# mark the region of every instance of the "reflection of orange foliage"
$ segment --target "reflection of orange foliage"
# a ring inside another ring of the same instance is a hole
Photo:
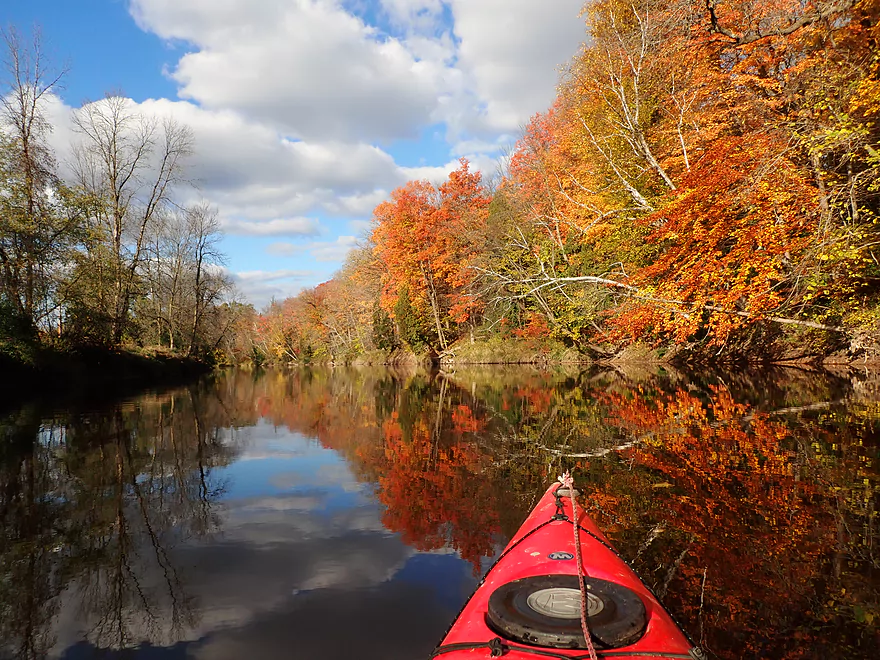
[[[433,550],[448,546],[455,549],[478,570],[481,557],[493,555],[495,538],[501,533],[494,484],[483,476],[493,459],[474,442],[474,435],[483,431],[486,421],[467,403],[450,403],[452,395],[447,394],[447,405],[438,413],[437,389],[427,390],[412,400],[409,412],[405,412],[401,400],[396,400],[384,419],[377,418],[374,402],[367,406],[351,393],[366,391],[371,398],[377,394],[370,388],[337,388],[332,378],[328,381],[298,376],[279,376],[261,380],[263,394],[254,398],[256,409],[274,423],[318,438],[322,445],[344,454],[358,478],[378,483],[378,498],[386,508],[382,521],[388,529],[400,533],[405,543],[421,550]]]
[[[404,541],[420,550],[431,550],[450,545],[474,565],[475,573],[479,570],[480,558],[492,554],[494,536],[500,531],[496,504],[492,496],[491,484],[481,474],[489,461],[472,442],[464,441],[448,443],[433,435],[431,429],[423,419],[416,421],[411,430],[411,439],[407,442],[397,421],[385,425],[385,453],[386,463],[379,479],[379,499],[387,507],[382,521],[388,529],[401,533]],[[468,410],[469,419],[473,420],[472,412]]]
[[[463,405],[459,405],[453,410],[452,414],[453,430],[456,435],[462,435],[468,433],[477,433],[482,426],[475,417],[471,409],[467,406]]]
[[[661,524],[665,536],[679,538],[677,552],[687,551],[678,569],[677,609],[689,619],[736,639],[728,644],[735,652],[713,649],[724,658],[767,654],[767,632],[783,628],[792,612],[812,610],[816,582],[824,582],[829,558],[841,541],[828,499],[834,499],[817,480],[802,479],[804,460],[796,461],[795,442],[787,425],[734,400],[727,388],[711,388],[707,402],[684,390],[653,397],[639,390],[629,396],[603,395],[612,420],[640,440],[624,456],[656,477],[648,481],[604,484],[603,488],[614,491],[595,496],[597,507],[612,519],[648,505],[652,522]],[[812,657],[807,645],[802,652],[787,652],[786,657]],[[669,565],[677,558],[673,555],[665,558]],[[612,523],[610,533],[617,531]]]
[[[553,391],[545,387],[521,387],[516,390],[516,398],[526,401],[532,413],[546,412],[550,407],[553,396]]]
[[[242,375],[239,388],[253,390],[245,413],[262,412],[274,423],[305,434],[345,456],[358,479],[379,485],[375,493],[385,508],[383,523],[421,551],[452,547],[477,568],[482,556],[492,554],[501,532],[513,533],[547,481],[545,446],[555,451],[592,454],[573,463],[591,516],[651,585],[667,592],[663,600],[696,638],[705,633],[705,645],[721,658],[871,657],[880,618],[880,589],[871,580],[876,552],[878,498],[874,418],[852,405],[847,409],[821,409],[821,419],[760,412],[724,387],[657,388],[662,381],[622,382],[619,377],[582,379],[576,386],[535,373],[517,380],[517,385],[468,383],[464,388],[417,378],[406,384],[356,373],[314,371],[260,379]],[[779,408],[817,399],[812,388],[771,404],[772,392],[760,399]],[[621,444],[630,448],[607,453],[598,452]]]

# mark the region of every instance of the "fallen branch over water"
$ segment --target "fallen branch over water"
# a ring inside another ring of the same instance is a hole
[[[835,332],[846,332],[847,328],[810,321],[778,316],[767,316],[745,311],[728,309],[713,304],[689,302],[675,299],[659,298],[645,294],[637,287],[612,279],[596,276],[552,277],[542,264],[541,275],[529,278],[515,279],[496,272],[479,268],[475,268],[484,274],[494,278],[503,286],[526,286],[531,288],[522,293],[500,296],[495,300],[509,300],[524,299],[538,294],[542,290],[548,287],[562,288],[568,284],[581,283],[590,283],[619,290],[624,296],[634,299],[666,305],[675,305],[696,310],[703,309],[719,313],[759,320],[763,319],[780,324],[793,325]],[[669,310],[689,318],[688,312],[674,308]]]
[[[662,429],[641,435],[624,443],[587,452],[577,453],[566,452],[560,449],[556,449],[540,444],[536,445],[539,449],[543,450],[556,457],[576,459],[595,458],[601,458],[613,453],[632,448],[660,434],[668,434],[672,435],[682,433],[692,427],[685,425],[680,425],[667,429]],[[803,406],[788,407],[762,413],[758,411],[739,417],[712,423],[705,426],[715,429],[734,423],[749,423],[759,414],[764,414],[768,416],[775,416],[800,413],[801,412],[827,409],[834,405],[845,403],[843,399],[820,402]]]

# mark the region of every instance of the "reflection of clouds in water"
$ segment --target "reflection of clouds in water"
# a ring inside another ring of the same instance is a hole
[[[411,584],[392,582],[378,588],[356,589],[326,589],[298,594],[282,607],[234,627],[216,631],[190,648],[191,657],[201,660],[237,660],[241,658],[286,658],[291,660],[334,659],[384,660],[427,657],[455,613],[439,605],[429,589]],[[394,617],[387,616],[387,612],[396,612]]]
[[[373,501],[371,488],[359,482],[345,460],[337,452],[323,447],[315,441],[299,434],[289,432],[285,429],[263,425],[242,454],[242,458],[225,469],[231,483],[226,495],[227,501],[274,495],[284,491],[295,491],[300,495],[318,495],[325,498],[326,507],[333,509],[368,504]]]
[[[316,476],[321,482],[329,482],[333,483],[347,492],[356,492],[366,490],[366,486],[357,480],[346,462],[340,462],[336,464],[326,464],[319,467]]]
[[[218,626],[242,625],[254,617],[279,607],[297,593],[317,589],[358,589],[382,583],[392,578],[414,552],[382,528],[377,509],[362,507],[339,511],[327,517],[312,515],[302,508],[309,500],[295,495],[235,503],[230,509],[221,544],[208,547],[191,546],[179,552],[181,563],[189,565],[188,579],[203,608],[201,624],[197,628],[197,633],[206,634]]]
[[[269,477],[269,483],[274,487],[280,490],[291,490],[297,488],[331,486],[346,493],[370,493],[370,487],[356,480],[347,463],[340,461],[333,463],[326,463],[319,465],[315,471],[291,471],[278,473]]]
[[[188,652],[229,627],[244,634],[273,618],[276,610],[294,607],[293,603],[315,598],[311,594],[331,591],[344,600],[349,593],[387,587],[414,552],[381,525],[381,506],[369,495],[369,486],[359,483],[345,461],[336,453],[303,436],[265,425],[254,428],[236,461],[217,473],[232,483],[225,500],[213,509],[220,518],[220,531],[208,542],[186,542],[167,548],[168,556],[183,579],[183,593],[192,599],[196,616],[176,637],[187,641]],[[92,622],[83,617],[75,594],[67,594],[56,649],[60,654],[82,640]],[[166,633],[157,633],[137,624],[130,629],[138,643],[139,637],[159,645],[173,641],[166,637],[172,606],[163,598],[154,612]],[[162,573],[155,567],[136,566],[142,585],[162,591]],[[132,611],[132,621],[141,615]]]
[[[323,493],[311,492],[300,494],[291,494],[278,497],[263,497],[237,501],[226,507],[231,515],[252,519],[264,512],[274,512],[313,511],[322,507],[323,503],[326,498]],[[269,481],[274,481],[274,477]]]
[[[381,524],[381,507],[371,495],[371,485],[359,482],[343,458],[307,437],[263,424],[252,429],[236,461],[222,471],[233,485],[226,498],[214,511],[221,516],[220,532],[209,542],[190,542],[167,549],[169,557],[183,578],[185,594],[193,599],[195,616],[191,624],[179,632],[175,653],[185,648],[188,657],[208,658],[271,657],[349,657],[352,636],[374,637],[381,630],[382,643],[366,645],[383,651],[357,657],[397,657],[423,645],[428,653],[451,617],[426,585],[395,579],[415,552]],[[57,650],[61,653],[82,639],[91,622],[81,619],[74,594],[67,596]],[[388,611],[412,613],[413,621],[402,624],[383,620]],[[161,576],[155,567],[141,575],[144,585],[161,587]],[[170,642],[143,628],[132,632],[159,645]],[[166,622],[170,615],[170,604],[164,603],[155,614]],[[346,651],[327,655],[323,647],[328,643]],[[337,625],[343,625],[345,634],[340,637]],[[151,646],[148,658],[160,649]]]
[[[234,500],[225,503],[222,530],[211,545],[193,542],[170,550],[170,558],[184,579],[184,591],[194,599],[197,615],[194,625],[181,631],[179,639],[192,641],[216,635],[218,630],[229,628],[248,630],[264,619],[272,619],[275,610],[291,607],[291,602],[311,592],[333,590],[343,599],[351,591],[386,587],[415,552],[382,527],[378,505],[360,506],[327,512],[322,501],[332,493],[315,490],[308,493]],[[72,595],[65,608],[64,629],[59,631],[59,651],[81,640],[89,624],[78,617],[76,599]],[[134,631],[155,643],[168,642],[143,631]],[[158,584],[159,575],[142,575],[145,584]],[[154,613],[163,618],[170,616],[170,607],[166,611]]]
[[[290,459],[324,451],[316,441],[298,433],[290,431],[284,427],[277,427],[260,420],[256,425],[248,427],[247,439],[242,442],[242,451],[238,457],[238,461],[246,461],[272,459]]]
[[[237,457],[237,462],[258,461],[272,459],[294,459],[305,455],[307,453],[302,450],[284,451],[280,450],[268,451],[255,451],[247,448],[241,455]]]
[[[227,505],[227,514],[223,527],[223,539],[228,542],[232,541],[255,545],[278,543],[297,543],[316,538],[328,539],[356,532],[370,532],[382,535],[390,535],[381,523],[378,507],[360,506],[348,509],[339,509],[331,513],[323,510],[323,497],[320,491],[303,494],[290,494],[274,497],[263,497],[233,502]],[[316,510],[322,510],[320,515],[311,514]]]

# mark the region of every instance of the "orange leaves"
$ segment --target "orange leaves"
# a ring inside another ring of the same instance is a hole
[[[524,327],[516,329],[512,332],[515,336],[526,339],[539,339],[549,336],[550,329],[545,318],[537,313],[532,313],[528,315],[528,320]]]
[[[492,196],[464,159],[442,184],[411,180],[376,208],[370,267],[340,275],[356,289],[367,288],[397,323],[384,325],[396,345],[442,353],[458,340],[514,336],[542,342],[549,337],[581,350],[616,348],[616,342],[673,343],[714,355],[750,352],[760,360],[787,350],[784,328],[824,326],[835,331],[861,325],[852,336],[875,338],[880,271],[877,191],[880,187],[878,53],[880,0],[801,2],[797,0],[639,0],[595,0],[584,8],[590,38],[566,69],[553,107],[532,117],[510,156],[506,176]],[[293,349],[285,348],[290,338],[272,327],[276,356],[298,351],[301,336],[327,343],[335,335],[324,313],[297,324]],[[319,308],[325,311],[347,288],[328,286]],[[349,320],[346,335],[355,337],[359,319]]]
[[[661,335],[667,334],[682,343],[690,340],[691,335],[706,324],[715,342],[722,342],[731,330],[777,308],[790,292],[786,282],[792,269],[791,255],[801,253],[809,243],[820,207],[814,186],[783,153],[783,147],[766,136],[754,136],[729,139],[719,143],[701,159],[674,198],[665,207],[649,216],[645,221],[658,227],[649,239],[663,249],[656,261],[638,272],[633,279],[652,291],[651,297],[668,301],[665,305],[639,305],[624,311],[614,322],[623,327],[650,328]],[[750,317],[728,314],[721,310],[748,312]]]
[[[466,295],[465,289],[473,277],[468,268],[470,258],[480,246],[490,197],[482,184],[480,172],[470,172],[468,161],[462,157],[459,169],[451,173],[448,180],[436,188],[427,181],[412,181],[392,192],[390,201],[380,204],[374,211],[375,227],[373,233],[376,254],[385,266],[383,306],[391,312],[400,291],[405,287],[416,301],[432,311],[442,345],[444,324],[451,318],[465,320],[474,308],[475,302]]]
[[[866,634],[851,657],[864,657],[873,647],[871,622],[861,614],[849,614],[854,604],[876,603],[876,585],[866,586],[864,568],[858,568],[864,542],[861,529],[874,527],[872,507],[845,499],[848,492],[861,493],[863,479],[856,468],[859,456],[827,451],[852,441],[860,432],[832,422],[834,412],[815,418],[760,411],[722,386],[704,389],[691,385],[666,391],[630,386],[624,394],[600,393],[609,420],[636,441],[620,471],[597,487],[601,492],[589,495],[603,519],[627,521],[614,540],[630,543],[630,551],[641,558],[636,567],[644,578],[653,573],[658,584],[666,584],[674,572],[675,583],[665,601],[695,628],[706,631],[708,643],[723,658],[744,658],[746,649],[756,657],[813,657],[815,647],[800,652],[804,642],[789,643],[788,634],[767,640],[767,630],[799,630],[803,640],[810,640],[811,631],[840,626],[849,630],[834,638],[839,643],[850,634]],[[682,557],[675,571],[666,571],[675,558]],[[836,648],[835,642],[825,639],[826,648]]]
[[[469,407],[464,405],[459,405],[453,411],[451,416],[454,432],[457,435],[473,434],[479,432],[484,425],[478,421]]]

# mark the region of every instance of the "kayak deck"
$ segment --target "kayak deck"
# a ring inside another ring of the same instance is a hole
[[[581,593],[577,567],[572,504],[568,491],[557,484],[549,488],[477,588],[431,657],[452,660],[503,657],[512,660],[533,660],[537,658],[589,658],[580,624]],[[599,599],[588,591],[588,624],[598,656],[623,660],[656,657],[697,659],[705,657],[700,649],[694,647],[651,591],[617,553],[598,527],[578,506],[578,538],[588,590],[596,586]],[[612,595],[602,596],[603,585]]]

